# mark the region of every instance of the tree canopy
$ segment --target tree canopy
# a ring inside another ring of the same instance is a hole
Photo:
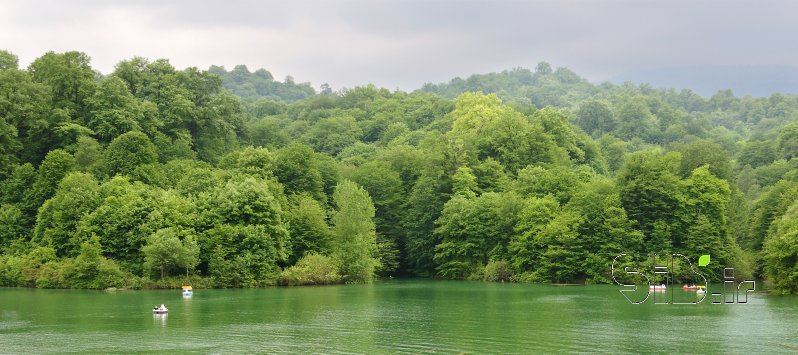
[[[319,91],[290,77],[278,82],[265,68],[251,72],[246,66],[177,69],[165,59],[133,58],[119,62],[110,75],[92,69],[90,56],[82,52],[46,53],[22,69],[15,54],[0,50],[0,286],[84,288],[127,287],[169,287],[189,277],[214,287],[253,287],[277,284],[368,282],[376,277],[411,276],[500,281],[567,283],[610,283],[608,263],[618,253],[678,252],[694,260],[709,253],[713,262],[703,269],[711,280],[720,279],[724,267],[736,267],[739,274],[763,277],[779,292],[797,293],[795,220],[798,186],[798,96],[736,97],[727,90],[705,99],[689,90],[658,89],[636,84],[593,84],[565,68],[555,68],[544,61],[531,70],[521,68],[426,85],[414,92],[392,91],[369,85],[333,91],[328,85]]]

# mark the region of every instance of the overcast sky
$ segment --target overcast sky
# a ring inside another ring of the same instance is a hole
[[[371,82],[388,88],[415,89],[425,82],[443,82],[455,77],[519,67],[533,68],[542,59],[556,66],[565,66],[594,81],[605,80],[625,72],[692,65],[741,65],[770,64],[798,66],[798,1],[672,1],[416,1],[193,1],[180,1],[0,1],[0,47],[16,53],[24,67],[46,51],[82,50],[92,57],[92,67],[108,74],[118,61],[139,55],[152,59],[167,58],[177,67],[223,65],[230,70],[235,64],[246,64],[250,69],[267,68],[277,79],[291,74],[298,82],[310,81],[316,87],[325,82],[337,89]]]

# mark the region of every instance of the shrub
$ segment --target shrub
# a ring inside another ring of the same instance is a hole
[[[508,262],[503,260],[499,260],[497,261],[490,261],[485,267],[483,271],[483,280],[491,282],[509,282],[513,276],[510,266]]]
[[[301,258],[295,265],[285,269],[281,274],[280,283],[284,285],[294,286],[299,285],[320,285],[340,283],[342,279],[332,258],[318,254],[308,254]]]

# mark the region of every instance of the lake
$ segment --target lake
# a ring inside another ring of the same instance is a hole
[[[747,304],[711,304],[708,299],[698,305],[655,305],[649,301],[641,305],[631,305],[618,291],[621,286],[562,286],[419,280],[380,281],[371,285],[221,290],[196,290],[193,297],[184,300],[180,291],[119,291],[115,292],[0,288],[0,353],[66,352],[293,353],[517,353],[574,351],[631,352],[798,352],[798,297],[753,295]],[[154,316],[151,312],[154,305],[165,303],[171,312],[166,316]]]

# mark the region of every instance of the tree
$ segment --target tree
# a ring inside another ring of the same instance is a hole
[[[494,158],[510,171],[514,172],[530,164],[549,163],[563,159],[563,154],[553,142],[553,137],[544,131],[544,127],[540,125],[534,126],[518,112],[509,107],[501,105],[501,101],[495,94],[485,95],[478,93],[463,93],[455,101],[455,109],[448,115],[452,121],[452,129],[447,134],[451,149],[461,149],[466,163],[473,162],[477,159]]]
[[[787,125],[782,128],[779,133],[778,146],[782,157],[786,159],[790,159],[798,156],[798,122],[794,122]]]
[[[688,218],[679,178],[674,173],[676,169],[672,160],[657,151],[645,151],[629,156],[618,176],[621,203],[631,219],[636,222],[636,228],[643,232],[645,237],[643,245],[646,251],[657,252],[669,252],[673,246],[678,246],[678,241],[679,236],[685,235],[685,226]]]
[[[132,131],[121,135],[115,138],[109,145],[105,153],[110,177],[119,174],[126,175],[131,174],[135,168],[141,165],[148,164],[156,162],[158,157],[156,148],[145,134],[138,131]]]
[[[292,286],[297,285],[321,285],[338,283],[341,279],[334,260],[329,256],[312,253],[304,256],[294,265],[284,270],[281,274],[281,284]]]
[[[580,105],[580,106],[576,114],[575,119],[576,124],[582,128],[586,132],[595,138],[601,137],[603,134],[611,132],[615,129],[615,119],[612,111],[608,104],[602,101],[589,101]]]
[[[102,176],[105,162],[102,146],[94,138],[83,136],[78,138],[74,156],[77,168],[82,171],[91,173]]]
[[[50,51],[33,61],[29,67],[29,71],[34,82],[45,84],[51,88],[53,104],[54,108],[65,109],[69,116],[73,118],[78,122],[87,113],[85,100],[93,95],[96,89],[94,78],[94,72],[89,63],[91,58],[84,53],[73,51],[62,53],[57,53]]]
[[[31,189],[26,192],[23,211],[30,217],[34,217],[39,207],[48,199],[53,196],[59,183],[68,173],[74,169],[75,163],[74,158],[68,153],[60,149],[56,149],[49,152],[40,166],[38,170],[36,179]]]
[[[401,252],[404,248],[404,231],[401,226],[401,206],[404,193],[401,178],[398,172],[393,169],[388,162],[378,161],[370,161],[358,167],[351,175],[351,179],[365,189],[372,198],[375,209],[375,216],[374,221],[376,226],[378,253],[378,260],[381,264],[380,273],[384,275],[394,272],[399,267],[398,262],[402,257]]]
[[[74,239],[78,223],[83,216],[93,211],[100,205],[99,186],[93,176],[84,173],[74,172],[68,175],[59,183],[57,191],[53,197],[45,202],[38,212],[36,225],[33,234],[33,240],[36,244],[53,248],[58,256],[75,256],[79,251],[82,242]]]
[[[749,165],[754,168],[767,165],[776,160],[776,156],[777,154],[773,142],[769,141],[746,141],[741,151],[738,160],[738,165],[742,166]]]
[[[279,148],[286,145],[291,140],[280,125],[280,120],[272,117],[268,117],[249,122],[247,129],[249,133],[250,144],[257,146],[262,146],[271,149]]]
[[[556,197],[563,204],[567,202],[575,192],[581,190],[581,186],[590,178],[591,174],[584,170],[581,171],[577,169],[559,166],[548,169],[536,166],[529,166],[519,171],[516,183],[518,192],[525,196],[543,197],[549,195]]]
[[[144,261],[141,249],[146,243],[148,237],[160,229],[171,227],[189,227],[197,221],[197,217],[193,215],[194,206],[192,200],[185,199],[176,192],[163,190],[138,182],[132,183],[125,177],[118,176],[100,185],[100,194],[102,201],[98,207],[80,219],[74,238],[76,244],[97,237],[102,245],[102,251],[104,255],[120,263],[120,265],[136,274],[141,275]]]
[[[764,245],[763,253],[765,274],[774,285],[778,292],[791,294],[798,293],[798,203],[793,203],[783,215],[776,219],[771,227]]]
[[[707,165],[711,173],[717,177],[726,180],[731,179],[731,162],[729,154],[718,144],[703,140],[698,140],[687,145],[681,150],[682,156],[680,163],[680,172],[683,177],[688,177],[694,169]]]
[[[348,180],[344,179],[337,186],[333,198],[337,210],[333,216],[334,234],[336,239],[334,256],[338,263],[341,274],[344,281],[354,283],[370,282],[374,275],[374,270],[378,263],[373,255],[376,250],[376,236],[374,220],[375,209],[367,192],[363,188]]]
[[[0,97],[0,154],[0,163],[5,164],[12,161],[18,156],[25,162],[39,163],[48,151],[61,146],[51,130],[56,123],[60,116],[53,113],[51,103],[52,99],[50,88],[46,85],[34,82],[27,72],[14,69],[0,70]],[[0,165],[3,170],[9,167]]]
[[[405,228],[406,236],[406,263],[415,274],[425,276],[434,275],[436,265],[434,261],[435,247],[440,241],[440,236],[434,233],[435,221],[439,218],[445,204],[449,197],[448,193],[452,188],[440,169],[426,169],[416,182],[403,206],[405,213],[402,219],[402,224]]]
[[[188,273],[191,270],[198,264],[199,248],[192,231],[170,227],[160,229],[148,237],[147,244],[142,247],[142,252],[144,255],[144,269],[154,271],[159,269],[161,280],[165,276],[167,271],[173,270],[177,272],[184,270]]]
[[[545,132],[551,136],[555,144],[566,151],[571,159],[577,162],[585,162],[585,152],[577,145],[577,137],[572,126],[565,115],[557,111],[550,107],[537,111],[534,115],[535,122],[541,126]]]
[[[67,261],[63,271],[63,276],[64,282],[72,288],[95,289],[103,289],[109,287],[119,287],[130,278],[129,274],[124,273],[113,260],[109,260],[103,257],[101,253],[101,247],[98,238],[91,238],[80,245],[80,253],[70,262]]]
[[[290,240],[285,216],[280,202],[276,196],[282,196],[282,191],[274,191],[269,181],[249,176],[238,175],[231,179],[200,201],[198,207],[201,215],[197,223],[204,233],[201,249],[211,275],[216,279],[217,285],[224,287],[259,286],[275,283],[279,276],[279,264],[287,260],[290,250]]]
[[[308,146],[294,143],[278,151],[275,161],[274,168],[274,173],[278,181],[283,184],[287,195],[298,194],[304,192],[308,193],[322,202],[325,198],[322,183],[322,176],[316,166],[317,159],[313,149]]]
[[[5,178],[11,173],[16,161],[16,153],[21,147],[21,146],[17,138],[17,128],[7,122],[4,118],[0,117],[0,178]]]
[[[102,80],[93,96],[86,100],[90,111],[90,117],[87,123],[89,128],[93,130],[101,141],[109,142],[114,138],[124,133],[132,131],[142,131],[153,134],[158,124],[153,116],[158,113],[146,109],[146,105],[142,103],[130,93],[124,81],[116,77],[112,76]]]
[[[617,123],[617,127],[616,131],[619,137],[626,140],[630,140],[636,137],[647,141],[651,136],[651,134],[656,128],[655,118],[642,97],[631,97],[620,101],[621,102],[616,110]]]
[[[548,75],[552,73],[552,69],[550,64],[547,62],[543,61],[538,63],[535,69],[535,73],[539,75]]]
[[[750,229],[745,245],[747,247],[754,250],[761,250],[769,230],[774,220],[785,214],[790,205],[798,198],[798,183],[786,180],[781,180],[766,190],[759,199],[755,201],[752,209]]]
[[[25,237],[26,231],[24,227],[24,220],[22,212],[16,206],[9,204],[2,204],[0,207],[0,251],[3,251],[8,245],[17,240]]]
[[[188,125],[193,137],[192,141],[200,159],[214,163],[218,161],[220,157],[239,148],[239,142],[245,135],[245,114],[240,99],[226,92],[217,95],[211,96],[207,103],[201,106],[198,119]]]
[[[477,272],[491,260],[509,260],[508,245],[518,222],[519,215],[523,207],[523,200],[517,195],[510,193],[491,193],[483,194],[476,198],[467,198],[457,194],[447,202],[440,217],[436,222],[437,226],[435,232],[442,242],[436,246],[434,259],[438,266],[438,274],[446,278],[460,279],[477,276]]]
[[[573,196],[571,200],[564,206],[563,210],[583,217],[575,228],[578,236],[574,244],[564,247],[579,249],[578,262],[581,266],[577,272],[574,280],[584,279],[589,282],[602,283],[610,283],[611,279],[606,267],[607,261],[622,253],[633,253],[642,249],[643,233],[633,228],[633,223],[628,217],[627,212],[621,207],[621,200],[615,185],[611,181],[600,178],[595,178],[589,182]],[[551,260],[552,263],[559,263],[559,260]]]
[[[267,178],[272,176],[275,162],[275,157],[272,152],[265,148],[258,148],[248,147],[241,150],[235,151],[228,154],[222,158],[219,164],[220,167],[227,170],[233,170],[239,173],[261,178]]]
[[[305,255],[311,253],[325,254],[332,250],[332,233],[325,221],[326,217],[326,213],[322,206],[319,202],[308,195],[304,194],[295,197],[287,213],[288,218],[289,232],[292,250],[288,263],[292,265]]]
[[[18,67],[18,57],[14,54],[6,50],[0,50],[0,70],[17,69]]]
[[[518,273],[529,272],[533,272],[540,262],[541,252],[545,246],[541,244],[539,236],[543,230],[554,217],[560,213],[561,207],[557,200],[552,196],[549,195],[541,198],[532,197],[526,200],[519,215],[519,222],[515,227],[515,231],[508,246],[512,266]]]
[[[476,179],[471,170],[467,165],[459,168],[452,177],[452,192],[457,195],[467,198],[475,198],[476,194],[479,190]]]
[[[2,193],[2,202],[13,204],[21,204],[24,200],[25,196],[29,194],[33,185],[34,185],[37,175],[35,168],[30,163],[26,163],[21,165],[17,165],[13,170],[13,172],[10,177],[0,182],[0,193]]]
[[[356,142],[362,133],[362,131],[355,119],[350,116],[341,116],[322,119],[318,122],[303,136],[303,140],[313,147],[318,151],[326,153],[335,156],[346,147]]]

